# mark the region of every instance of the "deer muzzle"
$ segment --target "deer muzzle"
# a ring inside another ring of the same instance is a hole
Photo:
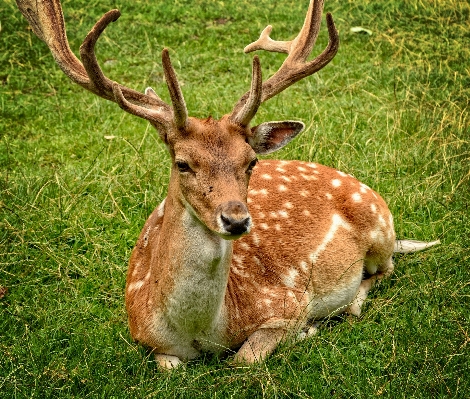
[[[245,204],[239,201],[229,201],[218,206],[217,213],[218,224],[221,232],[224,236],[224,238],[233,239],[240,237],[242,235],[249,233],[252,223],[251,217]]]

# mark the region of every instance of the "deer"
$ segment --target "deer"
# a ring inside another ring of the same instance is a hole
[[[36,35],[48,45],[57,64],[70,79],[92,93],[116,103],[125,111],[146,120],[156,129],[171,155],[171,169],[167,196],[148,217],[130,257],[125,290],[125,300],[131,337],[151,350],[159,367],[169,370],[194,359],[204,352],[222,353],[234,350],[233,362],[247,364],[262,361],[290,336],[303,339],[316,333],[319,320],[344,313],[358,316],[371,288],[394,270],[392,254],[418,251],[440,243],[396,239],[392,214],[379,194],[347,173],[312,162],[258,159],[285,146],[305,128],[304,123],[294,120],[266,122],[250,127],[259,106],[300,80],[319,71],[333,59],[339,49],[339,35],[331,14],[325,14],[329,40],[326,48],[312,60],[307,60],[318,37],[323,11],[323,0],[311,0],[300,33],[292,41],[277,41],[270,38],[272,26],[267,26],[256,41],[244,48],[246,53],[258,50],[287,53],[285,60],[276,73],[263,82],[259,57],[253,57],[251,87],[236,103],[231,112],[219,119],[190,117],[167,49],[162,50],[162,65],[172,104],[165,103],[150,86],[142,94],[107,78],[99,66],[94,50],[97,40],[108,25],[120,18],[119,10],[108,11],[92,28],[80,48],[80,61],[71,50],[66,35],[62,8],[59,0],[17,0],[17,4]]]

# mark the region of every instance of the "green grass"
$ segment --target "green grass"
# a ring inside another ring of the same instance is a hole
[[[73,84],[58,69],[45,45],[31,33],[13,0],[0,1],[0,286],[9,290],[0,299],[0,394],[4,398],[97,397],[369,398],[375,396],[395,398],[465,398],[470,390],[470,248],[470,119],[468,112],[470,97],[470,4],[464,1],[374,0],[326,0],[325,10],[332,12],[342,37],[338,55],[322,72],[301,82],[262,106],[255,121],[298,119],[307,123],[307,131],[274,157],[317,161],[350,172],[383,195],[395,216],[398,237],[426,240],[441,239],[441,246],[415,255],[397,256],[395,274],[372,292],[359,319],[341,318],[325,321],[318,335],[303,342],[283,344],[265,363],[251,368],[234,368],[222,359],[205,356],[172,373],[161,373],[147,352],[131,341],[127,326],[123,291],[128,258],[146,217],[165,195],[170,159],[156,132],[144,121],[122,112],[118,106],[96,97]],[[273,39],[291,39],[300,29],[308,2],[250,1],[77,1],[64,1],[69,40],[75,52],[87,32],[102,13],[117,6],[122,12],[122,18],[107,29],[96,51],[107,76],[139,91],[150,85],[168,102],[160,61],[161,48],[168,46],[192,116],[225,115],[249,86],[251,55],[243,55],[242,48],[255,39],[266,24],[274,24]],[[261,53],[264,77],[273,73],[283,61],[283,55]],[[373,30],[372,37],[349,32],[354,25]],[[317,53],[326,45],[327,37],[324,25],[317,46]]]

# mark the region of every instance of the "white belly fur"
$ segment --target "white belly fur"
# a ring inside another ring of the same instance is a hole
[[[316,320],[331,316],[337,315],[345,311],[347,307],[354,299],[357,293],[362,280],[362,274],[359,274],[352,277],[349,282],[340,285],[327,294],[319,296],[312,295],[312,298],[308,307],[309,320]]]

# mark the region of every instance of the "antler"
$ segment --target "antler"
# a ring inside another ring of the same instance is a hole
[[[106,27],[120,17],[120,13],[117,9],[109,11],[99,20],[88,34],[80,48],[80,55],[82,62],[74,55],[69,46],[66,34],[62,8],[59,0],[16,0],[18,7],[28,21],[35,34],[47,44],[60,68],[71,80],[86,89],[106,99],[117,103],[125,110],[135,115],[148,120],[157,128],[166,130],[173,120],[178,129],[185,126],[187,117],[186,105],[168,54],[168,50],[163,50],[162,57],[165,76],[172,102],[173,108],[159,98],[151,88],[146,89],[145,94],[126,87],[110,80],[103,73],[97,61],[94,51],[96,42]]]
[[[255,55],[253,59],[252,76],[251,88],[248,93],[248,98],[245,104],[236,112],[234,111],[231,115],[230,119],[234,122],[239,124],[243,126],[248,126],[251,120],[255,115],[261,103],[262,91],[262,79],[261,68],[260,64],[259,57]]]
[[[306,61],[314,46],[319,33],[324,0],[311,0],[303,26],[297,37],[291,41],[274,41],[269,36],[273,26],[267,26],[263,31],[258,40],[245,47],[244,51],[247,53],[256,50],[263,50],[289,54],[277,72],[262,84],[262,92],[261,103],[265,102],[298,81],[318,71],[328,64],[334,57],[338,51],[339,43],[339,37],[331,14],[327,13],[326,17],[329,36],[329,43],[323,52],[314,59],[310,61]],[[249,92],[247,92],[240,99],[235,106],[231,115],[237,115],[240,109],[244,107],[249,96]]]

